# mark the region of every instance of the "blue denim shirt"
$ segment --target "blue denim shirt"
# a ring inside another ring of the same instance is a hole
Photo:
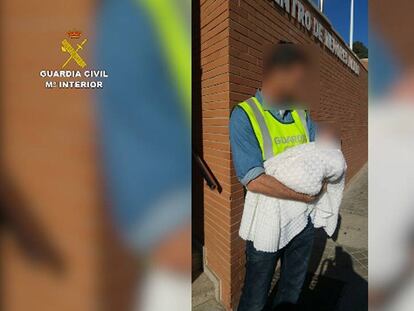
[[[171,78],[160,41],[150,16],[139,6],[137,1],[125,0],[106,0],[101,3],[97,21],[97,42],[96,55],[97,67],[106,69],[110,74],[106,80],[104,89],[97,92],[97,117],[99,129],[100,149],[108,200],[111,205],[111,217],[124,243],[136,251],[145,252],[155,245],[172,231],[188,222],[191,215],[191,133],[180,100],[175,81]],[[124,33],[128,40],[123,37],[119,33]]]
[[[237,176],[240,181],[243,185],[247,185],[252,180],[264,173],[262,154],[256,138],[247,115],[243,109],[237,106],[236,106],[231,115],[230,120],[230,138],[233,160]],[[270,111],[276,119],[283,123],[292,123],[293,118],[290,110],[281,111],[275,107],[267,107],[263,100],[263,96],[260,90],[258,90],[255,96],[265,109]],[[316,129],[314,124],[308,116],[307,123],[310,141],[314,141]]]

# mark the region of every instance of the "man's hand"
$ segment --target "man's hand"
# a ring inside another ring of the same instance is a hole
[[[318,194],[311,196],[313,195],[309,195],[303,194],[303,200],[300,201],[302,201],[309,204],[314,202],[318,199],[327,191],[327,187],[328,183],[325,179],[321,188],[321,189]]]
[[[165,236],[163,240],[156,246],[151,255],[151,259],[154,264],[165,269],[168,269],[174,272],[179,272],[186,274],[191,272],[191,262],[192,258],[191,253],[191,224],[186,224]]]
[[[247,185],[247,189],[252,192],[258,193],[277,198],[282,199],[298,201],[306,203],[311,203],[317,200],[323,192],[326,187],[326,181],[322,188],[321,192],[314,196],[299,193],[289,188],[281,183],[276,179],[270,175],[262,174]]]
[[[297,200],[299,201],[310,204],[314,202],[319,198],[319,194],[312,196],[313,195],[300,194],[304,197],[301,200]]]

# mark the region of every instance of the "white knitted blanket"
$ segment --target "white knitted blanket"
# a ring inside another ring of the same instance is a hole
[[[308,143],[287,149],[286,151],[268,160],[264,164],[266,174],[271,175],[288,187],[298,192],[311,195],[317,195],[320,191],[324,180],[328,181],[327,190],[315,203],[307,204],[302,202],[279,199],[256,193],[247,192],[239,234],[243,239],[252,241],[257,250],[269,252],[274,252],[284,247],[290,240],[304,229],[310,216],[315,227],[323,227],[330,237],[336,229],[339,209],[343,194],[345,179],[346,163],[341,150],[332,146],[313,143]]]

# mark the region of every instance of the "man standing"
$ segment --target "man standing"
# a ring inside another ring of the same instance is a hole
[[[230,120],[230,137],[233,160],[237,175],[241,183],[250,191],[282,199],[306,202],[313,202],[316,197],[298,193],[290,189],[271,176],[265,174],[263,165],[264,161],[282,152],[286,149],[297,145],[313,141],[315,137],[315,128],[307,113],[303,110],[295,110],[293,102],[297,89],[302,86],[308,70],[308,59],[303,50],[294,44],[282,42],[276,45],[264,59],[264,71],[262,88],[256,92],[255,96],[236,106],[232,113]],[[288,245],[274,253],[260,251],[255,249],[251,241],[246,241],[246,270],[245,281],[241,298],[239,304],[238,311],[261,311],[267,306],[273,309],[288,305],[295,305],[298,300],[305,277],[314,237],[314,226],[309,220],[302,231],[290,241]],[[275,297],[270,302],[268,296],[277,261],[281,258],[281,276]],[[293,221],[289,226],[299,225]]]

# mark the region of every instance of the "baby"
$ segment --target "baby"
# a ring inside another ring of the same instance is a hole
[[[323,227],[328,235],[332,235],[336,228],[338,213],[344,187],[346,164],[340,148],[341,146],[339,132],[332,123],[321,123],[318,127],[316,141],[287,149],[282,153],[268,160],[264,164],[266,174],[271,175],[288,187],[298,192],[310,195],[315,195],[319,194],[324,184],[327,183],[326,191],[322,193],[316,202],[308,204],[302,202],[279,199],[256,193],[248,192],[246,196],[245,205],[239,233],[243,239],[253,241],[255,248],[262,251],[274,252],[283,247],[307,225],[309,215],[315,227]],[[293,229],[287,225],[295,220],[297,225]]]
[[[317,128],[316,143],[321,145],[327,147],[331,146],[332,148],[336,148],[340,149],[342,145],[342,141],[340,137],[340,131],[336,125],[335,123],[329,122],[319,122]]]

